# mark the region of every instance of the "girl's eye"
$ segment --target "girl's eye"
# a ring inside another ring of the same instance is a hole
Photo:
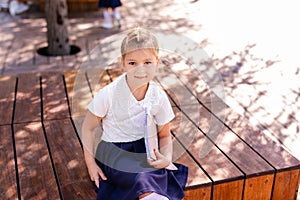
[[[148,61],[144,63],[147,65],[151,65],[153,63],[149,61]]]
[[[130,62],[127,64],[132,65],[136,64],[134,63],[136,62]]]

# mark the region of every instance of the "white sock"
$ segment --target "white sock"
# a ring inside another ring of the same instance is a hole
[[[151,194],[141,199],[142,200],[170,200],[168,198],[159,194],[155,193],[151,193]]]
[[[112,21],[111,16],[109,11],[105,10],[103,11],[104,21],[107,23],[111,23]]]
[[[118,10],[113,10],[113,14],[115,19],[118,20],[120,20],[121,16],[120,18],[120,12],[119,14]]]

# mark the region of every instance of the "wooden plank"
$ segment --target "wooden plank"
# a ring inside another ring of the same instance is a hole
[[[210,179],[201,168],[186,151],[186,149],[179,142],[176,138],[173,141],[173,161],[177,163],[180,163],[188,167],[189,170],[187,183],[186,185],[185,196],[184,200],[192,200],[197,199],[210,200],[212,187],[212,182]],[[180,121],[180,115],[178,115],[178,109],[176,109],[176,114],[177,117],[171,122],[171,126],[172,132],[178,130],[178,121]]]
[[[24,74],[18,75],[18,84],[17,88],[16,101],[14,117],[14,123],[21,123],[36,122],[41,121],[41,109],[40,88],[40,76],[37,72],[33,74]]]
[[[45,120],[62,119],[69,118],[70,116],[69,112],[69,108],[66,95],[64,82],[63,78],[62,73],[58,72],[48,72],[42,74],[42,85],[43,107],[43,119]]]
[[[72,119],[76,128],[78,134],[81,138],[81,129],[83,120],[87,111],[87,106],[91,101],[93,96],[97,94],[98,90],[106,85],[110,82],[110,78],[105,70],[97,68],[93,68],[93,69],[69,71],[70,72],[65,72],[65,78],[67,87],[68,95],[70,100],[71,108]],[[95,138],[99,138],[94,140],[95,148],[98,143],[102,134],[102,130],[99,126],[94,130]]]
[[[290,200],[294,200],[296,199],[299,186],[300,174],[300,170],[298,169],[294,170],[287,171],[276,173],[276,180],[273,193],[272,200],[283,200],[281,199]]]
[[[49,154],[42,126],[42,124],[38,122],[33,123],[25,124],[14,124],[14,134],[15,138],[17,159],[19,178],[21,199],[60,199],[59,193],[51,163]]]
[[[241,116],[237,114],[229,108],[227,108],[228,117],[227,118],[227,122],[228,126],[232,128],[234,131],[236,133],[252,147],[264,157],[275,168],[280,171],[285,170],[291,168],[300,168],[300,161],[298,160],[285,150],[282,145],[273,141],[270,137],[263,133],[260,127],[255,126],[251,126],[251,123],[245,119],[241,120]]]
[[[92,68],[94,69],[90,69],[86,70],[88,80],[91,88],[92,94],[94,96],[96,95],[99,90],[99,89],[103,88],[103,87],[111,82],[110,76],[108,75],[107,70],[105,70],[101,68]]]
[[[199,124],[199,128],[215,143],[218,141],[216,136],[211,137],[211,135],[219,132],[219,139],[217,144],[219,149],[235,163],[243,172],[247,177],[260,175],[274,173],[274,169],[245,143],[227,128],[223,128],[222,122],[215,118],[211,113],[211,112],[201,106],[201,108],[191,108],[191,106],[183,106],[185,105],[189,105],[189,103],[181,103],[180,108],[191,120],[192,118],[194,124]],[[161,82],[167,82],[163,85],[168,85],[168,91],[172,91],[174,97],[174,93],[181,100],[186,101],[185,99],[192,101],[193,95],[184,87],[180,81],[176,80],[177,76],[173,78],[172,73],[167,73],[169,76],[159,77]],[[252,190],[245,190],[244,197],[247,197],[253,195],[249,192],[255,191],[255,195],[260,194],[259,199],[269,199],[272,191],[272,181],[265,182],[265,176],[255,179],[261,183],[253,186],[256,187]],[[208,146],[206,142],[206,145],[201,147],[204,149],[206,147],[207,149],[212,148],[212,142]],[[214,102],[213,102],[215,107],[219,103]],[[196,117],[198,112],[201,117]],[[268,194],[266,198],[263,198],[266,193]],[[223,186],[219,187],[224,190]],[[242,183],[238,183],[239,186]],[[247,183],[245,186],[248,187]],[[224,195],[227,197],[227,194]],[[220,194],[216,194],[217,196]]]
[[[248,200],[257,199],[261,200],[266,199],[270,199],[272,192],[271,193],[272,189],[274,176],[273,174],[267,174],[267,175],[251,177],[252,178],[247,178],[245,182],[244,193],[244,198],[242,199],[250,199]]]
[[[253,199],[254,196],[261,200],[265,199],[269,199],[272,192],[272,188],[274,175],[275,171],[273,167],[266,162],[263,158],[252,149],[249,146],[230,130],[225,126],[220,132],[218,138],[215,142],[220,150],[222,150],[243,172],[247,176],[246,183],[247,183],[249,178],[253,177],[257,184],[245,184],[244,199]],[[215,125],[222,122],[215,118],[207,109],[201,107],[200,112],[199,128],[205,132],[208,136],[218,130],[213,130],[217,127],[221,125]]]
[[[17,184],[15,166],[14,151],[13,146],[12,133],[11,126],[0,126],[0,142],[1,140],[0,147],[0,183],[1,181],[0,189],[0,199],[18,199]]]
[[[88,104],[89,104],[92,99],[92,96],[89,84],[86,78],[86,74],[84,70],[76,70],[72,71],[65,71],[64,75],[66,83],[67,89],[67,94],[69,99],[71,114],[73,118],[76,117],[85,116],[87,109]]]
[[[52,155],[54,162],[55,168],[57,172],[63,198],[64,199],[96,199],[96,192],[94,192],[92,183],[89,178],[84,161],[83,153],[75,131],[69,119],[64,119],[60,120],[45,121],[44,123],[47,136]]]
[[[240,189],[235,189],[238,188],[242,188],[244,183],[244,181],[242,180],[237,180],[235,181],[228,182],[226,183],[218,184],[214,185],[213,198],[213,200],[237,200],[242,199],[242,190]]]
[[[205,173],[198,165],[188,154],[182,146],[175,140],[173,143],[173,157],[176,158],[174,162],[184,164],[182,165],[188,166],[189,170],[188,178],[186,186],[185,195],[184,200],[196,200],[200,199],[205,200],[210,200],[212,187],[212,183]]]
[[[107,72],[109,76],[112,81],[116,79],[118,77],[124,73],[122,68],[120,67],[116,67],[118,68],[113,68],[107,69]]]
[[[282,145],[274,141],[269,137],[263,133],[259,127],[251,126],[249,121],[237,114],[227,107],[227,125],[233,129],[235,133],[239,135],[246,143],[257,152],[269,163],[279,172],[283,172],[287,171],[287,173],[284,173],[280,176],[285,176],[286,183],[291,184],[288,191],[297,191],[299,184],[298,185],[294,182],[292,178],[288,173],[291,169],[300,169],[300,162],[288,152],[284,149]],[[284,192],[279,192],[283,189],[280,187],[274,187],[274,193],[276,193],[278,199],[293,199],[296,194],[291,194],[288,198]],[[279,181],[276,177],[275,180],[274,185],[280,185]],[[259,194],[264,195],[263,192]],[[267,188],[269,188],[266,184]]]
[[[0,111],[1,109],[0,116],[0,125],[7,125],[12,123],[13,110],[15,94],[16,80],[16,76],[14,75],[10,76],[1,76],[0,79]]]
[[[214,195],[216,191],[220,195],[222,195],[229,199],[242,199],[243,181],[243,173],[218,149],[212,144],[210,145],[211,149],[206,156],[201,155],[201,147],[206,143],[211,143],[198,129],[193,128],[194,124],[190,121],[182,114],[182,119],[179,126],[178,130],[174,132],[175,135],[190,153],[193,157],[193,159],[197,161],[210,177],[214,181],[213,192],[213,198],[215,198]],[[232,184],[236,187],[231,188],[224,185],[232,185]],[[192,109],[198,109],[194,106],[190,107]],[[220,184],[225,186],[221,187]]]
[[[64,79],[66,84],[67,94],[70,104],[71,109],[72,107],[72,98],[74,94],[73,92],[75,79],[76,79],[77,70],[65,70],[64,73]]]
[[[223,103],[223,108],[225,108],[225,113],[227,113],[227,120],[226,124],[235,131],[233,132],[238,135],[242,139],[247,142],[248,145],[252,148],[277,170],[287,170],[295,168],[299,168],[299,161],[296,159],[289,153],[285,150],[281,144],[275,142],[269,137],[264,134],[259,127],[251,126],[249,121],[241,116],[232,111],[228,106]],[[195,97],[201,95],[201,91],[196,91]],[[222,104],[222,100],[219,100],[220,104]],[[189,78],[184,77],[186,81]],[[294,190],[298,188],[298,187],[291,189]],[[275,185],[277,181],[275,178]],[[218,99],[217,95],[215,99]],[[207,101],[205,104],[207,105]]]
[[[201,188],[189,188],[185,190],[185,198],[184,196],[183,200],[210,200],[210,193],[209,195],[210,189],[206,188],[199,187]]]

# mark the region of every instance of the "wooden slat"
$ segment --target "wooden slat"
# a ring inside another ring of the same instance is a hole
[[[105,70],[101,68],[96,68],[92,69],[89,69],[86,71],[88,80],[90,84],[93,97],[94,96],[95,96],[99,90],[99,89],[103,88],[103,87],[111,82],[109,75],[107,74],[107,70]]]
[[[186,151],[186,150],[181,143],[180,144],[176,138],[173,141],[173,158],[174,162],[184,164],[182,165],[188,166],[189,170],[185,193],[185,200],[194,200],[198,199],[209,200],[211,195],[212,183],[210,179],[201,168]],[[175,107],[176,111],[176,117],[171,123],[171,128],[173,133],[177,131],[178,129],[178,121],[180,121],[180,116],[179,112]]]
[[[253,199],[257,199],[261,200],[266,199],[270,199],[272,192],[271,194],[272,189],[274,176],[273,174],[269,174],[269,175],[258,176],[250,178],[247,178],[245,182],[244,193],[244,199],[249,199],[249,200]]]
[[[215,118],[208,110],[203,108],[203,106],[199,109],[191,108],[191,106],[183,106],[186,105],[190,105],[190,103],[181,103],[180,109],[188,115],[189,115],[190,119],[194,119],[194,123],[199,125],[201,129],[212,141],[217,142],[217,138],[216,133],[217,133],[220,142],[217,143],[219,148],[239,167],[247,177],[251,176],[255,176],[268,173],[274,173],[274,169],[245,143],[232,132],[226,128],[223,127],[222,122]],[[165,85],[167,85],[169,90],[173,91],[173,96],[177,95],[181,101],[186,101],[187,98],[192,102],[194,101],[190,99],[196,98],[182,85],[181,81],[175,79],[177,76],[173,77],[170,71],[166,77],[160,77],[160,82],[166,82]],[[260,184],[254,185],[255,189],[251,190],[245,190],[244,197],[250,197],[250,200],[252,194],[248,192],[256,191],[253,195],[258,196],[259,199],[269,199],[272,191],[272,181],[265,182],[266,177],[261,177],[256,179],[256,181],[260,181]],[[208,149],[212,148],[212,142],[209,146],[207,142],[202,148]],[[219,102],[213,102],[208,105],[214,104],[214,106],[218,106]],[[197,114],[198,112],[200,117],[197,118]],[[207,99],[206,105],[210,99]],[[224,190],[223,186],[219,187]],[[248,187],[247,183],[245,186]]]
[[[118,77],[123,74],[123,72],[122,68],[118,67],[119,68],[112,68],[107,70],[107,72],[109,76],[112,81],[116,79]]]
[[[89,104],[92,99],[92,96],[88,81],[87,80],[85,71],[77,70],[73,70],[75,71],[65,71],[64,75],[66,83],[67,88],[67,92],[69,99],[71,114],[73,118],[78,117],[85,116],[87,109],[88,104]]]
[[[13,146],[12,133],[11,126],[0,126],[0,180],[1,183],[0,188],[0,199],[18,199],[16,174],[15,168],[14,151]]]
[[[297,193],[299,187],[300,175],[300,170],[298,169],[296,170],[292,170],[288,171],[280,172],[276,174],[276,181],[274,186],[274,190],[272,198],[272,200],[281,200],[283,199],[288,200],[292,200],[296,199]]]
[[[58,120],[46,121],[44,122],[49,144],[57,173],[62,193],[64,199],[96,199],[96,192],[94,192],[92,183],[89,178],[84,161],[83,153],[79,142],[70,120],[68,118],[63,120]]]
[[[269,199],[272,191],[273,180],[275,171],[273,167],[266,162],[263,158],[252,149],[243,141],[235,135],[232,131],[225,127],[221,130],[214,130],[214,127],[218,127],[222,122],[217,120],[208,110],[202,107],[200,110],[200,114],[199,127],[208,135],[216,131],[220,131],[218,140],[215,141],[218,147],[241,169],[246,176],[247,180],[246,181],[247,184],[248,178],[255,176],[256,184],[250,184],[252,185],[245,184],[244,199],[252,200],[254,195],[261,200],[265,199]]]
[[[225,182],[227,183],[218,184],[214,185],[213,198],[213,200],[226,200],[231,199],[233,200],[238,199],[236,200],[242,199],[242,190],[236,188],[242,188],[244,183],[244,181],[242,180],[235,180],[237,181]]]
[[[284,173],[280,176],[285,176],[285,183],[291,184],[288,191],[292,191],[295,193],[285,193],[281,191],[286,188],[279,183],[277,177],[275,180],[275,185],[273,193],[277,195],[276,199],[293,199],[299,186],[299,183],[295,182],[292,177],[288,174],[289,170],[295,168],[300,169],[300,162],[295,158],[288,152],[279,144],[275,142],[267,136],[257,127],[251,126],[249,121],[235,113],[229,108],[227,106],[226,110],[227,116],[227,125],[233,129],[247,144],[257,152],[273,166],[276,170],[281,171],[287,171],[287,173]],[[266,178],[261,177],[261,182],[256,185],[257,186],[256,190],[249,188],[247,184],[245,186],[245,193],[246,197],[253,195],[262,195],[261,198],[269,199],[268,194],[266,194],[260,186],[266,186],[265,190],[270,190],[270,181],[268,181],[268,184],[264,184],[264,179]],[[253,194],[248,194],[249,191],[253,191]],[[249,156],[245,158],[253,158]],[[252,186],[255,187],[255,185]]]
[[[50,72],[46,73],[42,73],[42,82],[43,114],[43,120],[64,119],[70,117],[68,104],[66,95],[65,90],[64,82],[63,78],[62,73],[58,72]]]
[[[70,100],[71,108],[72,119],[76,128],[78,134],[81,138],[81,129],[83,120],[87,111],[87,106],[91,101],[93,96],[97,94],[98,90],[106,85],[111,81],[107,71],[99,68],[93,68],[94,69],[68,71],[65,71],[65,77],[69,99]],[[99,143],[102,132],[102,129],[99,127],[97,127],[94,132],[95,133],[94,148]]]
[[[250,145],[255,149],[265,158],[278,170],[282,170],[287,168],[296,167],[300,168],[300,162],[288,152],[284,149],[282,145],[272,140],[271,138],[264,134],[260,128],[256,126],[251,126],[251,123],[245,119],[241,120],[242,116],[237,114],[227,107],[227,113],[229,113],[227,118],[228,120],[227,124],[241,137]]]
[[[176,141],[174,141],[173,144],[173,151],[174,149],[173,157],[178,158],[173,162],[184,164],[182,165],[188,166],[189,170],[185,193],[185,200],[192,200],[197,199],[210,200],[212,185],[212,184],[211,180],[207,177],[203,171],[197,164],[188,154],[182,146]],[[176,153],[180,153],[177,156]]]
[[[37,123],[22,124],[18,124],[14,125],[14,133],[16,145],[16,149],[18,169],[18,174],[20,186],[20,193],[22,199],[60,199],[59,193],[51,163],[49,154],[43,130],[41,123],[35,122]]]
[[[211,143],[210,140],[206,140],[205,136],[197,129],[191,128],[194,126],[189,120],[185,119],[186,117],[182,115],[183,120],[181,122],[179,130],[175,132],[175,136],[182,142],[193,157],[201,166],[206,172],[214,182],[214,186],[213,199],[215,192],[229,199],[239,199],[242,197],[243,181],[243,175],[237,167],[218,149],[212,144],[210,144],[211,150],[204,157],[199,155],[201,148],[205,143]],[[224,185],[235,185],[231,188],[226,186]],[[196,109],[194,107],[190,109]],[[224,186],[219,186],[223,184]]]
[[[179,125],[181,129],[177,135],[185,145],[190,145],[186,147],[193,154],[195,158],[209,174],[215,182],[223,182],[227,179],[240,179],[243,175],[231,162],[223,153],[218,150],[214,144],[203,135],[191,121],[195,121],[197,125],[201,115],[200,111],[201,105],[199,104],[185,104],[186,99],[189,99],[188,102],[194,102],[197,100],[192,100],[193,98],[191,94],[185,89],[177,79],[176,77],[170,75],[169,78],[165,77],[158,77],[159,83],[164,87],[169,87],[165,88],[173,92],[178,98],[180,102],[179,109],[183,111],[181,124]],[[203,148],[203,144],[207,146],[212,150],[206,152],[206,155],[199,156]],[[210,165],[206,164],[210,162],[209,159],[214,159],[215,163]],[[186,138],[192,138],[193,140],[191,144]],[[224,170],[222,173],[218,173],[219,169]],[[216,162],[219,158],[219,164]],[[187,120],[186,114],[189,118]],[[224,167],[219,166],[221,165]]]
[[[287,170],[290,168],[299,168],[299,161],[296,159],[289,153],[285,150],[281,144],[277,143],[272,140],[267,136],[257,127],[249,125],[252,124],[246,119],[232,111],[228,106],[223,103],[223,108],[226,114],[226,120],[227,118],[226,124],[240,137],[252,148],[257,152],[272,165],[275,169],[280,171],[283,170]],[[191,88],[191,90],[196,91],[196,96],[201,97],[201,92],[195,88]],[[293,192],[299,187],[296,185],[294,185]],[[189,80],[187,79],[191,77],[187,77],[179,76],[184,78],[184,80]],[[293,182],[291,178],[287,176],[286,179],[289,179],[290,182]],[[219,100],[219,103],[222,104],[222,100]],[[216,95],[214,99],[219,99]],[[210,103],[205,102],[206,105]],[[275,185],[277,181],[275,178]],[[286,198],[285,196],[281,198]],[[269,186],[266,187],[269,188]]]
[[[14,117],[14,123],[19,123],[36,122],[41,121],[41,109],[40,88],[40,75],[36,73],[37,74],[24,74],[18,75],[18,82],[16,98],[16,103]]]
[[[16,80],[16,76],[14,75],[10,76],[1,76],[0,79],[0,111],[1,109],[0,116],[0,125],[4,125],[11,124],[12,120],[13,110],[14,100],[15,92]]]

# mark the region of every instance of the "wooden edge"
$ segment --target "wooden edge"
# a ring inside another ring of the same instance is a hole
[[[93,68],[95,69],[90,69],[86,70],[86,73],[87,79],[90,85],[93,97],[94,96],[95,96],[99,90],[100,89],[104,87],[104,86],[108,84],[112,81],[111,77],[108,73],[108,70],[106,70],[99,68]],[[115,73],[114,70],[111,70],[111,74],[113,75]]]
[[[224,183],[220,183],[214,184],[213,189],[213,195],[212,199],[214,200],[227,199],[242,199],[243,188],[244,180],[235,180],[228,182]]]
[[[92,99],[92,95],[90,85],[87,79],[86,72],[86,70],[73,70],[71,71],[65,71],[64,74],[65,83],[66,83],[68,102],[69,102],[71,115],[73,117],[85,116],[87,109],[88,104],[90,103]]]
[[[14,147],[13,143],[11,126],[0,126],[0,139],[1,143],[0,148],[1,161],[0,162],[0,180],[1,184],[0,189],[0,199],[18,199],[17,183],[15,167],[16,164],[14,156]]]
[[[224,103],[225,102],[212,92],[211,92],[210,96],[214,96],[214,101],[220,104],[222,104],[225,110],[227,122],[226,123],[223,119],[223,123],[228,127],[239,137],[240,137],[252,148],[268,162],[277,170],[283,170],[298,169],[299,167],[300,161],[293,157],[290,153],[286,151],[283,145],[270,139],[269,137],[265,135],[259,127],[250,126],[251,123],[245,118],[241,119],[242,118]],[[171,69],[170,72],[174,74],[185,83],[188,83],[189,90],[192,95],[192,90],[195,98],[197,98],[200,103],[202,99],[199,99],[199,94],[201,97],[201,90],[193,89],[193,84],[188,80],[191,79],[196,82],[194,75],[186,72],[184,73],[193,76],[189,78],[180,71]],[[265,142],[262,144],[257,142],[257,137],[253,137],[253,131],[255,134],[260,136],[259,138]],[[215,102],[207,102],[203,104],[206,109],[208,109],[207,105],[214,103]],[[197,79],[201,82],[198,77]],[[268,148],[265,146],[268,145]],[[273,152],[276,151],[276,153]]]
[[[270,199],[272,193],[272,189],[274,178],[274,174],[270,174],[268,175],[263,175],[250,178],[247,178],[245,181],[244,194],[244,200],[263,199]]]
[[[16,96],[15,107],[14,118],[13,123],[24,123],[37,122],[41,121],[41,103],[40,80],[40,74],[38,73],[34,73],[32,74],[22,74],[18,75],[18,82]]]
[[[7,125],[12,123],[14,105],[15,97],[15,92],[17,81],[15,74],[10,76],[0,76],[0,111],[1,109],[0,116],[0,125]]]
[[[67,99],[65,85],[62,72],[50,72],[46,73],[41,73],[42,85],[43,117],[43,121],[44,120],[65,119],[70,117],[68,101]]]
[[[184,196],[183,200],[200,200],[198,199],[205,200],[210,200],[211,198],[211,186],[209,187],[202,186],[200,187],[188,187],[185,191],[185,198]]]
[[[192,197],[204,198],[204,197],[209,199],[211,191],[212,183],[211,179],[209,178],[201,168],[186,151],[180,142],[175,137],[173,141],[173,159],[175,163],[179,163],[184,165],[188,167],[188,177],[186,187],[186,194],[188,198],[185,199],[189,199]]]
[[[272,200],[283,200],[281,199],[291,200],[296,199],[299,186],[300,175],[300,171],[299,169],[295,169],[293,170],[276,173],[275,177],[275,181],[274,185],[273,190]]]
[[[94,189],[91,183],[84,160],[83,151],[76,132],[74,128],[70,119],[64,119],[58,120],[44,121],[45,129],[51,151],[55,169],[58,175],[58,180],[60,187],[62,193],[63,199],[77,199],[81,196],[83,196],[87,199],[96,199],[96,192],[94,193]]]
[[[51,158],[47,147],[47,143],[45,137],[42,125],[39,121],[34,123],[22,124],[14,124],[14,134],[16,147],[16,151],[18,171],[20,190],[21,199],[38,199],[43,196],[51,196],[52,199],[60,199],[58,188],[56,182],[56,180],[51,161]]]

